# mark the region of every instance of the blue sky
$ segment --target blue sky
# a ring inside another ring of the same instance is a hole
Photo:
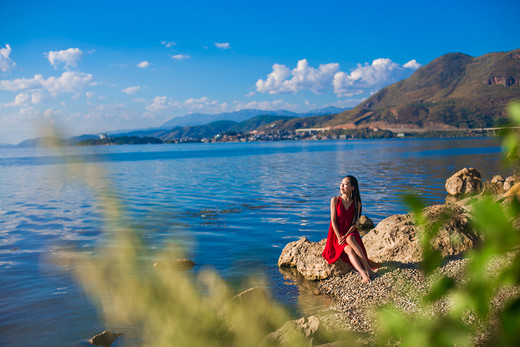
[[[211,114],[249,108],[302,112],[329,106],[352,107],[385,86],[407,77],[421,66],[446,53],[461,52],[474,56],[520,48],[519,1],[443,1],[430,2],[408,1],[263,1],[259,2],[237,1],[51,1],[3,0],[0,4],[0,143],[16,143],[36,135],[41,124],[53,123],[71,135],[158,126],[170,118],[196,112]]]

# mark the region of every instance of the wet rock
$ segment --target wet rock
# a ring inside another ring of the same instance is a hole
[[[376,228],[364,235],[363,241],[370,259],[381,262],[390,261],[405,263],[422,261],[422,254],[420,242],[420,228],[414,225],[413,214],[392,215],[379,223]],[[475,234],[469,224],[469,213],[461,206],[433,205],[422,210],[430,224],[437,222],[445,215],[449,216],[437,235],[432,241],[432,247],[440,251],[444,257],[458,254],[477,245],[480,241],[480,237]]]
[[[340,260],[331,265],[328,264],[322,256],[322,253],[325,247],[326,239],[322,240],[319,242],[310,242],[307,238],[303,237],[297,241],[291,242],[284,247],[278,261],[278,267],[295,267],[301,275],[306,279],[311,280],[320,280],[335,275],[344,274],[348,272],[352,269],[352,266]]]
[[[153,264],[154,268],[172,268],[178,270],[184,271],[191,270],[196,264],[192,261],[188,259],[175,259],[177,260],[169,261],[158,261]]]
[[[479,193],[482,189],[482,181],[480,173],[476,169],[472,168],[464,168],[453,175],[447,179],[445,187],[449,195],[458,196]]]
[[[115,333],[108,330],[106,330],[90,339],[88,342],[94,345],[102,346],[106,347],[111,345],[117,338],[118,337],[122,335],[122,333]]]

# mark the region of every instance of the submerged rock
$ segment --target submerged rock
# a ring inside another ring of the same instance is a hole
[[[455,196],[465,195],[479,193],[482,189],[482,182],[481,175],[476,169],[472,168],[464,168],[453,175],[447,179],[445,186],[446,189],[449,194]]]
[[[389,217],[380,222],[376,227],[364,236],[363,241],[370,259],[381,262],[388,261],[395,261],[405,263],[422,261],[422,252],[420,238],[421,229],[414,224],[413,214],[394,215]],[[482,240],[474,232],[469,224],[469,213],[461,206],[434,205],[424,208],[423,213],[431,224],[440,221],[443,216],[447,216],[447,220],[442,226],[438,234],[432,241],[432,247],[440,252],[444,257],[458,254],[477,245]]]
[[[304,278],[310,280],[321,280],[333,275],[344,274],[351,270],[352,266],[340,260],[331,265],[322,257],[322,253],[325,247],[326,239],[322,240],[319,242],[311,242],[305,237],[303,237],[297,241],[291,242],[284,247],[278,261],[278,267],[295,267]]]
[[[168,261],[158,261],[153,264],[154,268],[172,268],[178,270],[184,271],[191,270],[196,264],[192,261],[188,259],[174,259],[176,260]]]
[[[108,330],[106,330],[90,339],[88,342],[94,345],[102,346],[106,347],[111,345],[119,336],[124,335],[121,333],[115,333]]]
[[[296,320],[292,320],[287,322],[279,329],[266,336],[259,346],[267,346],[294,345],[294,341],[297,339],[307,340],[310,346],[320,342],[320,335],[325,335],[328,333],[318,317],[314,316],[306,317]]]

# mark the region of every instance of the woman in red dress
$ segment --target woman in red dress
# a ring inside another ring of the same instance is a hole
[[[361,274],[363,283],[367,283],[375,274],[369,264],[367,253],[357,229],[356,225],[361,215],[362,208],[357,179],[350,175],[343,178],[340,185],[341,196],[332,198],[330,207],[331,213],[331,219],[327,241],[325,248],[322,255],[330,265],[340,258],[344,261],[351,264]]]

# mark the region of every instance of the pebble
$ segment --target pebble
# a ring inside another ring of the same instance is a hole
[[[405,312],[412,313],[420,312],[425,309],[421,302],[422,297],[428,292],[429,286],[435,278],[441,275],[454,278],[456,284],[461,285],[467,280],[463,273],[469,260],[459,257],[444,260],[443,265],[437,270],[429,280],[425,276],[419,268],[419,264],[385,263],[376,271],[377,275],[370,283],[362,283],[360,275],[356,272],[350,272],[344,275],[330,278],[316,282],[318,290],[333,299],[332,311],[325,311],[321,318],[328,326],[341,330],[348,330],[371,335],[376,332],[377,326],[372,308],[386,304],[391,304]],[[520,288],[510,288],[502,291],[492,300],[491,305],[496,308],[501,306],[507,298],[520,295]],[[453,303],[446,299],[442,299],[431,306],[432,312],[425,312],[434,315],[448,313]],[[499,266],[513,259],[513,254],[506,257],[497,259],[488,271],[489,275],[493,277],[492,267]]]

